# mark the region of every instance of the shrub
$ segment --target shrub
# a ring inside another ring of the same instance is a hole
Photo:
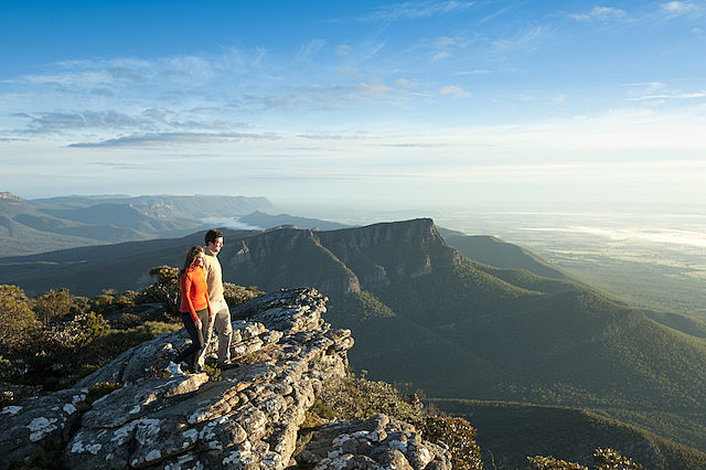
[[[153,339],[163,334],[170,334],[181,328],[182,325],[159,322],[154,322],[148,321],[142,325],[126,330],[111,330],[94,339],[87,347],[82,349],[77,359],[79,363],[93,365],[97,367],[105,364],[112,360],[123,352],[146,341]]]
[[[594,452],[594,458],[598,465],[595,470],[643,470],[644,467],[640,464],[635,462],[628,458],[621,455],[616,451],[610,448],[606,449],[597,448]]]
[[[594,452],[594,459],[597,464],[593,470],[642,470],[645,468],[640,464],[635,462],[628,458],[624,457],[614,450],[597,448]],[[528,457],[532,469],[537,470],[590,470],[581,464],[558,460],[552,457],[535,456],[537,457]]]
[[[558,460],[553,457],[534,456],[536,457],[528,457],[532,470],[589,470],[588,468],[577,463],[572,463],[562,460]]]
[[[115,305],[120,309],[124,309],[134,307],[138,298],[139,294],[135,291],[130,290],[126,290],[115,298]]]
[[[83,352],[94,339],[108,332],[109,328],[103,317],[90,311],[86,314],[78,314],[73,319],[61,322],[57,322],[45,327],[33,335],[32,342],[12,357],[14,363],[26,364],[25,372],[14,379],[24,384],[39,385],[48,390],[70,386],[77,377],[83,363],[80,359]]]
[[[101,383],[95,384],[89,388],[87,398],[88,403],[92,404],[100,398],[122,387],[122,384],[118,383],[103,382]]]
[[[55,318],[65,317],[71,313],[76,313],[82,310],[85,305],[86,298],[79,298],[71,295],[68,289],[64,288],[57,291],[51,290],[31,299],[30,304],[37,318],[45,325]]]
[[[396,418],[416,423],[420,422],[423,415],[421,407],[411,404],[404,400],[396,389],[388,383],[372,381],[356,377],[352,374],[339,379],[328,381],[324,387],[312,410],[322,418],[339,420],[362,419],[377,413],[381,413]]]
[[[477,432],[466,419],[458,417],[426,416],[420,427],[423,437],[427,440],[434,442],[441,441],[450,448],[452,460],[452,466],[454,470],[482,470],[483,466],[480,454],[480,449],[475,440]]]
[[[326,382],[313,406],[306,415],[300,439],[305,440],[308,436],[306,428],[320,425],[331,420],[343,421],[353,419],[364,419],[378,412],[413,424],[421,434],[424,439],[433,442],[441,441],[451,449],[453,470],[479,470],[483,468],[479,448],[475,440],[476,431],[467,420],[460,418],[444,417],[433,414],[423,406],[416,393],[404,396],[393,386],[385,382],[375,382],[351,374],[342,378]]]
[[[179,268],[163,265],[150,269],[149,274],[156,279],[156,282],[141,291],[137,299],[138,303],[146,303],[159,302],[164,304],[168,315],[175,319],[179,319],[180,299],[180,288],[178,278]]]
[[[111,312],[116,310],[116,307],[114,303],[115,297],[109,294],[104,293],[96,296],[91,299],[90,303],[91,309],[98,312],[102,314]]]
[[[22,290],[16,286],[6,285],[0,285],[0,326],[0,355],[5,355],[10,356],[25,348],[30,344],[33,337],[42,325],[37,321],[34,313],[30,307],[29,301]]]
[[[232,308],[264,293],[253,286],[247,288],[226,282],[223,284],[224,290],[224,297],[229,307]]]

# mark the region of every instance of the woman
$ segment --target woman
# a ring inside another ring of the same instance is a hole
[[[179,354],[175,363],[170,363],[168,370],[174,375],[183,375],[179,365],[182,361],[186,361],[190,372],[195,373],[201,372],[198,360],[204,348],[209,324],[212,320],[212,312],[209,300],[203,267],[204,253],[204,248],[200,246],[193,246],[187,254],[184,265],[180,272],[179,280],[181,289],[181,298],[180,313],[184,325],[193,343]]]

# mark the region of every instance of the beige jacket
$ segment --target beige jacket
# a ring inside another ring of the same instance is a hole
[[[204,269],[206,276],[206,284],[207,282],[209,300],[212,304],[223,299],[224,297],[224,291],[222,279],[222,268],[220,263],[215,254],[212,254],[206,247],[205,251],[204,262]]]

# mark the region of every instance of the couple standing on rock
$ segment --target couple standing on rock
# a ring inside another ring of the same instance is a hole
[[[193,246],[187,254],[184,265],[180,271],[179,280],[181,291],[180,313],[184,325],[193,343],[179,354],[174,362],[170,362],[167,369],[174,375],[184,375],[181,366],[182,361],[186,362],[189,373],[202,373],[206,347],[215,327],[218,333],[218,364],[222,367],[230,364],[230,347],[232,336],[232,328],[229,309],[224,297],[221,265],[217,257],[223,246],[223,233],[212,228],[205,235],[205,248],[201,246]]]

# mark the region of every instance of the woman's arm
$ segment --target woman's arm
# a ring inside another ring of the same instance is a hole
[[[192,280],[190,274],[186,273],[184,275],[185,279],[184,280],[184,284],[183,295],[186,300],[189,307],[189,313],[196,324],[199,320],[191,298]]]

